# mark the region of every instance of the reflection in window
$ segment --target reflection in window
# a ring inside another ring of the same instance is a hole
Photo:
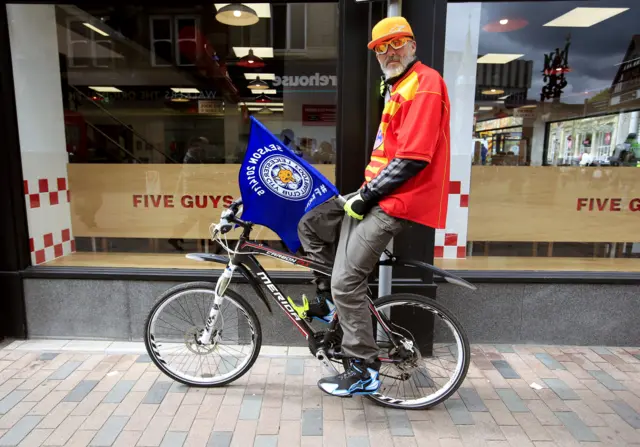
[[[556,269],[580,269],[592,264],[593,257],[601,260],[599,269],[625,270],[624,264],[607,264],[603,261],[640,257],[640,239],[637,235],[637,214],[634,198],[640,197],[640,145],[638,138],[640,119],[640,36],[635,33],[639,17],[635,0],[621,0],[611,9],[608,1],[588,1],[448,3],[445,76],[456,111],[452,116],[452,183],[455,194],[449,221],[436,254],[445,258],[462,258],[467,256],[469,261],[491,263],[496,269],[519,265],[519,270]],[[586,6],[594,8],[587,16],[579,9]]]

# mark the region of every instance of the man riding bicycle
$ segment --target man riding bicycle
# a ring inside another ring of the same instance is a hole
[[[318,385],[325,393],[337,396],[375,393],[380,385],[378,378],[380,363],[366,294],[368,279],[389,241],[411,222],[435,228],[444,228],[447,212],[449,181],[449,101],[445,83],[440,74],[417,60],[414,36],[409,23],[403,17],[391,17],[382,20],[374,27],[368,48],[374,50],[384,75],[385,105],[370,161],[365,171],[365,182],[359,190],[347,196],[347,203],[341,207],[336,200],[328,201],[306,214],[299,224],[298,232],[305,253],[313,260],[334,265],[331,279],[317,276],[317,299],[310,308],[308,315],[324,316],[330,312],[325,300],[335,302],[343,332],[342,350],[349,359],[349,366],[344,373],[319,380]]]

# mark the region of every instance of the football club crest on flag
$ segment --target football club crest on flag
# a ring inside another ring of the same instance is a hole
[[[291,252],[297,251],[301,244],[298,237],[297,228],[299,222],[305,213],[334,196],[339,194],[337,188],[317,170],[287,147],[257,120],[251,116],[251,129],[246,154],[239,173],[239,184],[243,202],[242,219],[270,228],[281,238]]]

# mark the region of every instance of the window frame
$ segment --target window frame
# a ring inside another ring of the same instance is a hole
[[[174,30],[172,15],[149,15],[149,31],[150,53],[150,62],[152,67],[162,67],[160,68],[172,67],[175,59]],[[156,52],[155,43],[157,42],[168,42],[171,44],[172,52],[171,58],[167,64],[159,64],[156,57]],[[154,20],[169,20],[169,25],[170,35],[169,39],[156,39],[154,33]]]

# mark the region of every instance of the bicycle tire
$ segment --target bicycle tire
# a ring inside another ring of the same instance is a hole
[[[262,333],[259,319],[255,311],[244,298],[229,288],[225,291],[225,299],[230,299],[236,302],[242,310],[246,312],[253,325],[255,334],[255,349],[246,365],[235,374],[227,379],[218,382],[210,383],[195,382],[184,378],[172,372],[160,361],[152,347],[152,343],[150,331],[154,314],[161,307],[163,303],[177,294],[187,291],[201,289],[207,289],[213,292],[215,291],[215,284],[207,282],[191,282],[178,285],[166,291],[162,294],[149,313],[146,319],[144,336],[145,346],[148,354],[153,363],[165,374],[177,382],[190,386],[207,388],[212,387],[222,387],[240,378],[249,371],[257,359],[261,350],[262,340]]]
[[[453,325],[460,336],[463,348],[463,362],[460,374],[450,388],[441,396],[435,400],[424,404],[411,406],[407,405],[397,404],[390,400],[386,400],[375,395],[364,395],[369,399],[380,405],[385,407],[409,410],[425,410],[433,407],[445,401],[459,389],[466,377],[471,360],[470,346],[466,332],[457,318],[445,306],[430,298],[421,295],[406,293],[399,293],[385,296],[374,300],[374,304],[376,309],[389,303],[401,301],[412,301],[427,305],[431,307],[447,319]],[[343,359],[343,367],[348,368],[348,359]]]

